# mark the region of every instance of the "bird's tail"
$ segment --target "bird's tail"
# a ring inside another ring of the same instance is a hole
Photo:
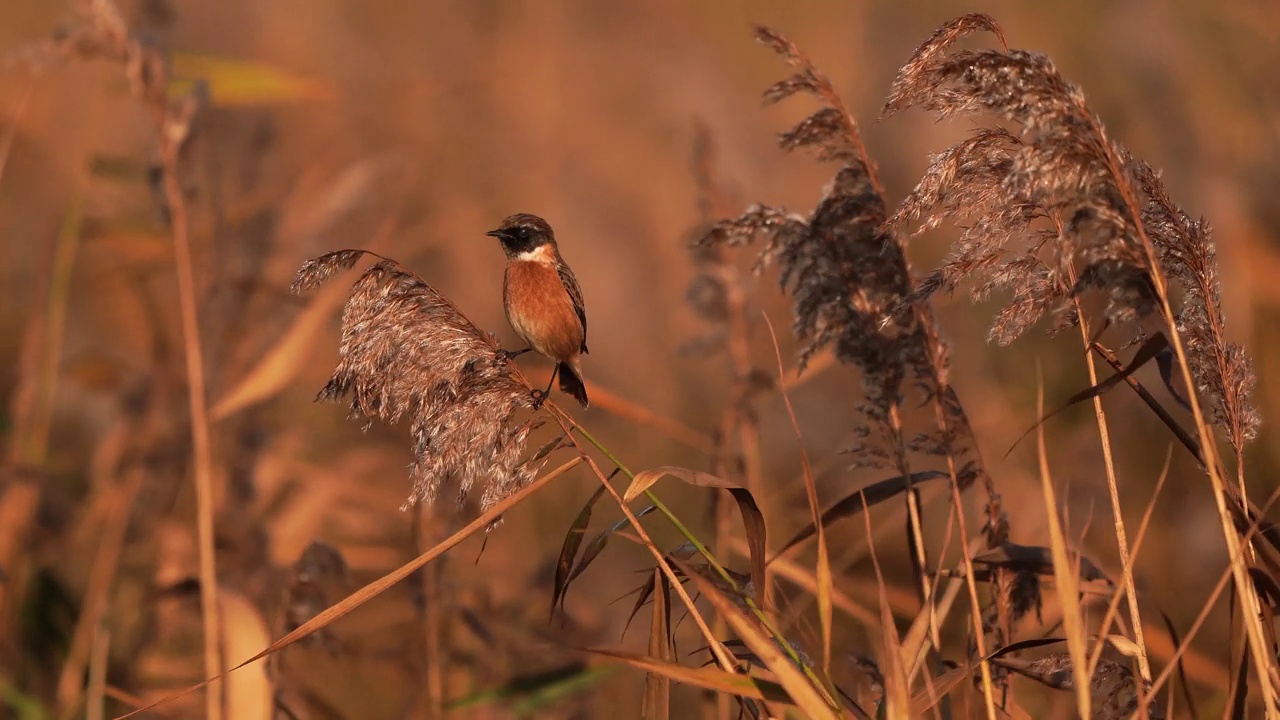
[[[588,407],[588,398],[585,386],[578,369],[574,364],[560,362],[559,367],[559,381],[560,389],[575,398],[584,408]]]

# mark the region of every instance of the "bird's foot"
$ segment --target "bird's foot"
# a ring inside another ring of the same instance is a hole
[[[543,390],[535,389],[531,391],[533,405],[532,406],[535,411],[541,409],[549,394]]]
[[[530,347],[525,349],[517,351],[515,351],[500,349],[495,353],[498,360],[505,362],[509,361],[529,351]]]

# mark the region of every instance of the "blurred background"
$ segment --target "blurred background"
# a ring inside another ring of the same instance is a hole
[[[987,11],[1001,23],[1011,46],[1049,53],[1065,76],[1081,85],[1112,136],[1159,169],[1178,203],[1214,222],[1229,332],[1252,352],[1261,378],[1254,397],[1266,421],[1280,414],[1273,373],[1280,362],[1280,204],[1280,6],[1266,0],[1037,3],[758,1],[492,2],[289,0],[121,1],[129,25],[171,53],[176,81],[209,80],[212,105],[201,115],[185,163],[214,442],[218,559],[230,656],[246,657],[298,621],[414,556],[422,535],[441,537],[457,522],[452,504],[402,512],[411,451],[407,427],[362,427],[342,407],[311,402],[335,364],[340,307],[353,275],[336,278],[338,288],[297,298],[287,288],[303,260],[335,248],[372,247],[405,263],[509,345],[513,336],[501,314],[502,251],[485,233],[511,212],[533,212],[550,220],[583,288],[590,316],[592,409],[574,414],[634,469],[667,464],[703,469],[730,387],[724,354],[689,350],[712,329],[690,309],[685,293],[696,273],[688,243],[703,225],[693,159],[700,131],[714,148],[712,174],[730,199],[727,216],[756,201],[809,213],[833,169],[777,149],[776,134],[813,109],[804,99],[762,109],[759,92],[786,73],[776,56],[752,42],[753,22],[783,31],[831,76],[859,122],[893,204],[913,187],[929,157],[972,129],[970,121],[939,124],[919,112],[876,121],[897,69],[938,24],[964,12]],[[172,244],[153,191],[154,127],[115,64],[74,62],[32,69],[25,52],[72,18],[70,2],[7,0],[0,9],[0,424],[7,470],[0,477],[0,717],[54,717],[78,701],[85,668],[104,667],[106,685],[150,698],[202,678],[198,600],[181,581],[197,575],[191,454]],[[424,607],[439,607],[447,621],[443,693],[451,701],[582,661],[565,645],[616,645],[632,602],[609,603],[641,583],[652,561],[641,547],[619,541],[570,590],[565,616],[547,623],[552,572],[564,533],[597,481],[576,470],[511,513],[480,556],[481,538],[468,540],[429,578],[404,583],[336,624],[315,642],[287,651],[272,672],[271,689],[297,718],[415,717],[424,702]],[[985,341],[995,302],[976,307],[960,296],[936,302],[953,354],[953,378],[1010,514],[1014,541],[1045,544],[1044,514],[1032,452],[1004,453],[1035,417],[1036,361],[1043,365],[1048,406],[1087,385],[1078,336],[1035,333],[1003,349]],[[1178,447],[1136,570],[1144,604],[1186,629],[1224,566],[1223,539],[1206,480]],[[790,390],[824,503],[882,475],[848,469],[860,391],[856,371],[822,362]],[[1083,405],[1047,425],[1069,535],[1113,578],[1118,564],[1095,424]],[[1107,397],[1131,538],[1170,448],[1171,438],[1130,391],[1121,387]],[[807,519],[796,437],[776,392],[759,403],[764,512],[779,542]],[[548,717],[597,717],[612,707],[639,707],[641,674],[568,675],[587,679],[531,706]],[[1187,666],[1196,694],[1220,704],[1230,678],[1225,614],[1200,634]],[[752,306],[776,327],[785,365],[794,365],[788,305],[769,272],[748,284]],[[917,612],[901,532],[892,529],[876,545],[902,618]],[[1275,433],[1266,424],[1247,461],[1252,495],[1265,500],[1280,462]],[[707,493],[674,485],[658,487],[695,530],[708,533]],[[839,587],[874,609],[870,559],[855,554],[840,568]],[[919,273],[936,266],[953,235],[944,229],[913,241],[911,259]],[[458,716],[514,717],[519,703],[503,698],[458,711]],[[836,635],[846,652],[869,652],[872,640],[847,620]],[[773,350],[761,325],[751,351],[756,366],[776,377]],[[865,542],[860,520],[829,531],[833,549]],[[1160,624],[1147,637],[1158,666],[1174,645]],[[623,645],[643,650],[647,620],[639,617]],[[876,525],[893,528],[899,503],[872,514]],[[199,715],[199,700],[183,699],[169,716]],[[674,531],[652,522],[658,543],[679,544]],[[520,359],[531,376],[546,377],[541,359]],[[603,502],[593,527],[618,518]]]

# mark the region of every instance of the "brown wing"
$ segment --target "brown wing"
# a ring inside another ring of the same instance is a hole
[[[581,352],[585,354],[589,353],[586,343],[586,331],[587,325],[584,300],[581,289],[571,269],[562,260],[556,263],[559,278],[571,300],[577,315],[581,322],[583,333]]]

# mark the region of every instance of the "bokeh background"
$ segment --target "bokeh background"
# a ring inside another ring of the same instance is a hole
[[[775,134],[812,109],[804,100],[762,109],[758,95],[785,72],[778,59],[752,41],[753,22],[788,34],[831,76],[859,121],[893,202],[907,194],[933,153],[972,129],[967,121],[941,125],[919,113],[876,121],[896,69],[939,23],[968,11],[992,13],[1014,46],[1046,52],[1083,89],[1113,136],[1159,169],[1182,207],[1214,222],[1230,333],[1252,351],[1261,377],[1255,397],[1266,421],[1280,414],[1273,374],[1280,362],[1280,204],[1280,5],[1263,0],[1226,3],[1138,0],[1057,3],[632,1],[448,2],[297,0],[196,2],[121,2],[131,26],[172,52],[179,79],[210,78],[213,105],[201,116],[186,168],[210,401],[216,408],[275,352],[269,395],[214,422],[219,572],[245,647],[280,634],[298,600],[299,558],[317,538],[330,550],[308,576],[320,607],[413,557],[421,539],[456,523],[452,506],[402,512],[410,450],[406,427],[362,429],[341,407],[311,403],[336,361],[339,294],[297,297],[287,293],[292,274],[305,259],[334,248],[375,246],[418,271],[481,326],[511,340],[500,307],[502,252],[484,233],[510,212],[535,212],[551,221],[588,299],[591,352],[584,371],[605,400],[576,415],[635,469],[669,463],[702,469],[730,386],[725,358],[688,348],[709,330],[685,300],[694,271],[688,244],[701,224],[692,156],[700,131],[714,147],[714,174],[739,208],[754,200],[809,212],[832,169],[777,149]],[[153,126],[115,65],[74,62],[32,70],[25,50],[71,18],[71,3],[7,0],[0,9],[0,139],[0,282],[0,427],[10,469],[2,477],[5,599],[0,631],[0,715],[58,709],[66,659],[104,652],[107,682],[148,698],[201,677],[198,603],[171,586],[196,572],[189,438],[171,242],[152,192]],[[615,542],[571,590],[565,617],[547,623],[551,575],[564,532],[596,481],[580,470],[538,494],[486,540],[468,540],[428,580],[408,582],[338,623],[324,641],[287,652],[272,686],[299,717],[404,718],[422,710],[425,606],[443,608],[448,640],[444,694],[452,699],[577,662],[565,645],[617,643],[631,600],[608,604],[642,581],[648,555],[629,542]],[[1037,360],[1049,405],[1086,385],[1078,336],[1035,333],[1007,348],[985,342],[992,309],[956,296],[936,305],[955,357],[953,376],[1010,512],[1014,540],[1043,545],[1047,536],[1032,454],[1004,451],[1034,419]],[[1186,628],[1224,566],[1221,531],[1206,482],[1178,447],[1136,571],[1145,604]],[[790,390],[823,499],[829,502],[879,475],[848,469],[860,387],[854,370],[823,363]],[[1048,425],[1054,471],[1073,537],[1113,577],[1118,566],[1093,413],[1082,406]],[[1123,387],[1108,395],[1127,521],[1137,526],[1172,439]],[[777,539],[807,519],[796,438],[776,392],[760,398],[765,514]],[[589,717],[639,705],[640,674],[600,675],[543,714]],[[1206,627],[1187,667],[1204,702],[1222,702],[1229,670],[1225,618]],[[890,530],[876,546],[903,618],[915,616],[901,533]],[[792,366],[788,305],[769,273],[750,284],[752,304],[777,327],[784,363]],[[1269,424],[1250,450],[1248,474],[1256,498],[1271,494],[1280,454]],[[838,584],[874,608],[877,594],[866,554],[850,551]],[[707,533],[706,492],[661,485],[676,511]],[[19,407],[34,407],[47,441],[30,456],[18,449]],[[923,271],[941,259],[951,234],[945,229],[912,242],[912,262]],[[111,643],[75,641],[77,621],[91,598]],[[768,333],[758,328],[752,356],[762,370],[777,374]],[[866,652],[871,642],[848,620],[836,634],[845,651]],[[860,522],[829,534],[834,549],[864,542]],[[1158,665],[1173,646],[1160,626],[1147,636]],[[458,712],[504,718],[515,712],[504,700]],[[623,644],[643,649],[646,620],[640,617]],[[36,504],[24,514],[13,493],[35,489]],[[101,556],[111,532],[121,533],[118,558]],[[892,528],[896,505],[874,514],[876,524]],[[653,522],[658,539],[676,545],[675,533]],[[618,517],[602,504],[596,525]],[[526,356],[531,376],[547,369]]]

